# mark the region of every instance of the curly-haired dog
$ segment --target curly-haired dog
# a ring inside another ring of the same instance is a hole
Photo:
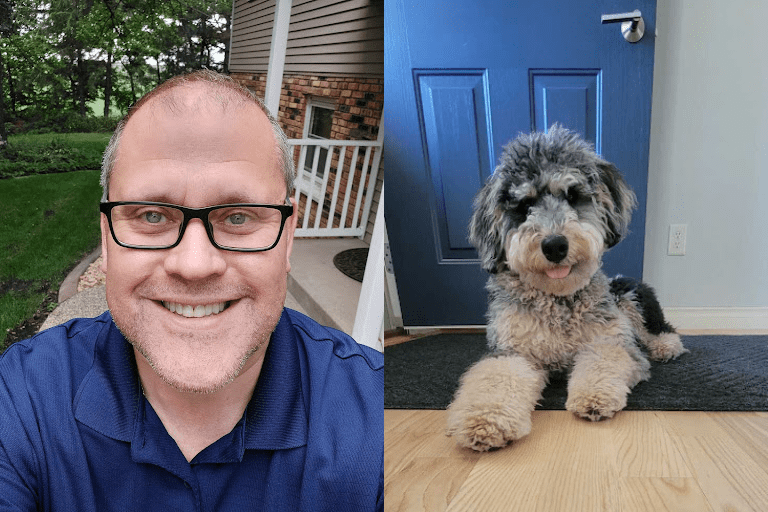
[[[634,385],[649,378],[650,363],[639,345],[644,346],[652,360],[668,360],[686,352],[675,330],[665,321],[659,304],[650,286],[624,278],[609,281],[600,269],[602,253],[625,237],[636,198],[614,166],[598,156],[589,145],[572,132],[556,125],[549,132],[519,136],[506,147],[500,164],[476,197],[469,238],[478,250],[482,267],[491,274],[486,286],[489,293],[487,337],[492,352],[465,372],[448,413],[448,433],[454,436],[460,445],[480,451],[501,447],[530,433],[531,415],[552,370],[570,370],[566,409],[593,421],[611,417],[626,405],[626,397]]]

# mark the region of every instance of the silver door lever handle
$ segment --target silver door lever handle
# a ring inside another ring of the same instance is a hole
[[[621,23],[621,32],[624,38],[630,43],[634,43],[640,40],[644,34],[645,26],[643,18],[640,10],[635,10],[631,12],[624,13],[601,15],[601,24],[616,23]]]

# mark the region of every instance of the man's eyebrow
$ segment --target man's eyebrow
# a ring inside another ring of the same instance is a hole
[[[177,204],[178,198],[175,199],[169,195],[162,193],[156,193],[144,194],[140,193],[138,194],[132,194],[130,198],[122,199],[124,201],[139,201],[152,202],[172,204]]]
[[[253,196],[238,192],[234,192],[220,195],[213,195],[215,200],[209,203],[207,206],[223,205],[228,204],[282,204],[284,199],[277,201],[271,201],[259,200]],[[166,193],[151,193],[144,195],[139,195],[130,200],[174,204],[185,206],[179,202],[179,197],[174,198]]]
[[[244,203],[261,204],[268,203],[268,201],[262,201],[258,200],[254,197],[239,193],[233,193],[225,195],[216,196],[217,199],[216,204],[231,204]]]

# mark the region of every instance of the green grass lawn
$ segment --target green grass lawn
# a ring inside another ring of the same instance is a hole
[[[26,176],[0,180],[0,349],[4,348],[7,331],[35,314],[50,290],[57,290],[67,271],[100,242],[98,205],[101,194],[98,169],[52,174]],[[99,134],[73,134],[78,135],[103,135]]]
[[[12,135],[8,137],[8,147],[0,153],[0,178],[16,177],[25,175],[66,172],[75,170],[100,169],[102,155],[111,135],[110,133],[47,133],[45,134],[28,134]]]

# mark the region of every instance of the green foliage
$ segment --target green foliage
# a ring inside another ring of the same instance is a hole
[[[99,172],[94,170],[42,176],[31,176],[0,181],[0,197],[3,207],[0,211],[0,341],[5,339],[6,331],[32,315],[42,302],[49,284],[56,289],[70,267],[98,245],[100,235],[98,207],[101,191],[99,185]]]
[[[9,136],[8,144],[4,151],[0,151],[0,178],[6,178],[37,174],[42,174],[64,172],[76,170],[99,169],[101,165],[101,158],[112,133],[71,133],[65,134],[49,133],[47,134],[30,134]]]
[[[30,121],[17,120],[12,123],[6,123],[6,130],[8,134],[19,134],[30,133],[34,134],[47,133],[111,133],[115,130],[120,118],[115,116],[111,117],[83,116],[71,111],[62,112],[46,112],[44,116],[40,116]]]
[[[0,118],[18,128],[66,130],[70,125],[83,130],[76,122],[62,123],[58,118],[74,115],[82,117],[100,116],[105,112],[89,112],[88,104],[99,97],[123,112],[145,93],[169,77],[185,71],[206,67],[222,71],[223,66],[212,59],[214,54],[228,53],[230,19],[232,6],[231,0],[99,0],[83,2],[68,0],[13,0],[11,22],[3,24],[0,51],[5,112]]]

